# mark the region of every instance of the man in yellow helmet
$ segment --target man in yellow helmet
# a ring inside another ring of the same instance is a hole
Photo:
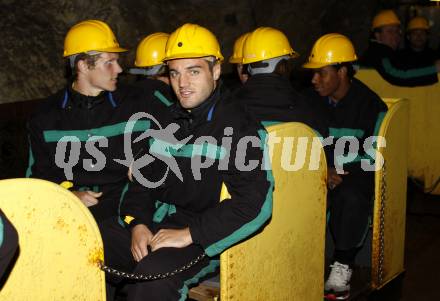
[[[173,131],[176,139],[185,143],[165,143],[170,137],[153,141],[150,153],[174,158],[181,173],[169,173],[163,183],[156,189],[149,189],[150,197],[145,199],[128,196],[120,209],[121,217],[125,222],[125,229],[115,223],[103,235],[107,263],[126,271],[144,275],[171,272],[177,270],[198,258],[195,265],[181,272],[160,280],[129,283],[128,300],[185,300],[190,287],[217,269],[219,265],[218,257],[221,252],[257,231],[271,217],[273,182],[270,171],[262,168],[265,131],[253,118],[245,113],[236,101],[228,101],[230,95],[220,81],[222,56],[217,38],[207,29],[196,24],[185,24],[174,31],[168,39],[165,59],[169,69],[171,85],[179,101],[169,109],[174,120]],[[230,199],[219,202],[222,183],[228,188]],[[251,161],[253,166],[245,166]]]
[[[428,46],[429,29],[430,29],[429,21],[425,18],[421,16],[417,16],[410,20],[407,26],[405,48],[399,52],[398,56],[403,65],[408,68],[417,68],[429,65],[433,65],[439,57],[437,53]],[[433,84],[437,79],[433,76]]]
[[[243,58],[243,49],[245,41],[249,35],[251,33],[245,33],[238,37],[234,43],[233,52],[232,56],[229,59],[229,63],[234,64],[239,79],[241,83],[242,84],[243,84],[248,80],[249,76],[247,70],[247,65],[242,64]]]
[[[123,189],[127,182],[127,167],[114,160],[126,158],[124,147],[124,134],[129,134],[125,129],[128,120],[134,113],[148,111],[148,101],[136,101],[141,98],[139,90],[117,87],[118,77],[122,70],[118,62],[119,54],[127,50],[120,47],[110,27],[104,22],[97,20],[87,20],[74,25],[67,33],[64,44],[64,56],[72,73],[66,87],[48,98],[29,122],[30,144],[30,158],[27,176],[44,179],[61,184],[72,191],[90,210],[98,222],[112,216],[117,216]],[[143,132],[149,128],[149,121],[142,121],[130,130],[133,134]],[[133,152],[142,147],[139,143],[133,146]]]
[[[418,16],[411,19],[408,24],[407,29],[407,36],[410,48],[417,52],[423,51],[426,46],[427,46],[429,30],[430,28],[429,21],[425,18],[421,16]]]
[[[405,65],[405,62],[400,62],[397,52],[401,39],[401,34],[400,21],[394,11],[390,10],[382,10],[374,18],[372,24],[372,37],[368,48],[361,58],[360,61],[361,66],[370,67],[376,69],[386,81],[394,85],[403,86],[420,86],[432,84],[438,81],[437,74],[440,70],[440,61],[438,61],[414,68]]]
[[[169,34],[161,32],[157,32],[152,34],[151,34],[142,39],[137,48],[136,53],[135,64],[136,68],[130,68],[129,73],[136,75],[143,75],[152,78],[160,80],[169,85],[169,80],[167,67],[163,60],[165,57],[165,49]]]
[[[134,84],[147,92],[145,93],[153,93],[154,99],[166,106],[170,106],[175,102],[175,98],[170,87],[169,82],[168,68],[163,60],[165,57],[165,49],[169,34],[161,32],[157,32],[149,35],[143,39],[139,44],[136,51],[135,68],[130,68],[129,73],[139,76],[138,81]]]
[[[243,52],[243,58],[242,62],[247,65],[249,78],[242,88],[237,91],[235,95],[238,101],[260,122],[264,125],[270,125],[275,123],[292,121],[305,123],[324,135],[323,128],[319,119],[315,112],[310,108],[306,99],[293,88],[289,79],[291,68],[290,60],[299,56],[292,48],[285,34],[279,30],[269,27],[260,27],[250,33],[244,43]]]
[[[328,166],[328,206],[330,215],[329,224],[329,229],[333,237],[335,246],[331,268],[331,272],[325,284],[325,296],[331,300],[343,300],[349,297],[351,276],[355,257],[365,237],[371,210],[374,187],[374,173],[363,166],[370,164],[374,159],[374,148],[372,143],[368,144],[368,138],[376,135],[387,108],[386,104],[371,90],[353,77],[354,73],[353,64],[357,59],[351,40],[342,35],[333,33],[322,36],[315,43],[307,63],[302,67],[313,70],[312,83],[315,91],[310,93],[316,110],[320,112],[328,126],[329,138],[334,141],[326,141],[326,154]],[[348,141],[349,145],[358,145],[359,152],[351,154],[351,146],[347,152],[345,145]],[[342,149],[337,147],[343,145]]]

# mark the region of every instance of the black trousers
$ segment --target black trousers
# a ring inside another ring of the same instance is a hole
[[[108,196],[104,197],[104,193],[107,193],[103,191],[103,196],[100,197],[102,198],[98,198],[98,204],[88,207],[88,208],[92,214],[95,220],[98,224],[117,215],[119,210],[119,201],[120,197],[118,196],[114,196],[116,195],[112,192],[111,196]]]
[[[0,270],[0,280],[8,267],[11,263],[12,258],[13,258],[18,247],[18,235],[16,230],[9,220],[6,217],[0,209]]]
[[[334,240],[336,250],[352,250],[360,247],[368,230],[369,220],[372,210],[374,186],[374,172],[356,175],[349,175],[343,176],[343,182],[334,189],[328,191],[328,209],[330,213],[329,222],[329,227]]]
[[[131,234],[129,230],[119,225],[116,218],[111,218],[99,224],[104,244],[104,254],[106,264],[110,266],[124,271],[143,274],[153,274],[169,272],[176,270],[190,262],[204,252],[200,246],[196,245],[191,245],[185,248],[164,248],[151,252],[138,263],[134,261],[130,248],[131,244]],[[147,300],[152,301],[159,300],[161,301],[185,299],[189,288],[218,270],[219,260],[206,257],[189,269],[170,277],[164,279],[149,281],[126,281],[114,276],[106,275],[107,287],[115,286],[125,282],[127,284],[128,296],[127,301]]]

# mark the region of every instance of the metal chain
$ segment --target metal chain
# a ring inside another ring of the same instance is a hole
[[[384,265],[385,243],[385,218],[386,196],[387,191],[386,174],[386,166],[384,161],[382,169],[381,183],[380,190],[380,212],[379,235],[379,250],[378,283],[381,284],[383,280]]]
[[[203,253],[191,261],[187,264],[171,272],[162,273],[145,275],[146,274],[139,274],[123,272],[105,265],[101,260],[99,263],[101,270],[107,273],[113,275],[123,278],[133,280],[155,280],[162,279],[173,276],[186,270],[187,270],[202,260],[207,254]]]

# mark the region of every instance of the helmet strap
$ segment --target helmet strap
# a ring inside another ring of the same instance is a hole
[[[283,60],[289,60],[291,56],[287,55],[277,57],[266,60],[261,61],[258,67],[251,67],[252,63],[248,65],[248,71],[250,75],[261,74],[266,74],[273,73],[278,63]]]
[[[164,64],[160,64],[145,68],[133,68],[129,69],[129,73],[135,75],[153,76],[157,75],[163,71]]]
[[[72,69],[73,70],[75,66],[75,62],[78,55],[79,54],[75,54],[68,57],[69,58],[69,62],[70,66]]]
[[[76,53],[78,54],[74,54],[68,57],[69,59],[69,63],[72,70],[75,68],[76,59],[79,54],[82,54],[80,53]],[[93,51],[88,51],[84,53],[91,56],[93,55],[97,55],[102,53],[102,52],[91,50]]]

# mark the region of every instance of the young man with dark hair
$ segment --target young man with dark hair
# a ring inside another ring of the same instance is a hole
[[[350,283],[355,257],[363,243],[369,224],[374,188],[374,172],[366,170],[362,167],[361,160],[374,160],[365,149],[365,140],[377,134],[381,122],[387,109],[386,104],[372,91],[359,81],[353,78],[354,72],[352,64],[357,58],[354,48],[350,40],[341,34],[327,34],[318,39],[313,48],[308,61],[303,67],[314,71],[312,82],[315,91],[311,93],[311,97],[314,101],[314,106],[327,124],[329,136],[332,140],[326,148],[326,153],[328,168],[328,191],[329,228],[335,244],[330,274],[325,284],[325,296],[331,300],[343,300],[349,298],[350,288]],[[345,141],[343,149],[339,150],[335,147],[338,138],[346,139],[350,143],[358,142],[359,152],[355,154],[346,153]],[[347,156],[353,156],[353,160],[345,163]]]
[[[185,24],[172,33],[167,44],[165,60],[168,64],[171,84],[179,102],[170,108],[175,128],[172,138],[186,143],[172,143],[156,139],[151,143],[150,154],[160,158],[173,158],[178,168],[174,172],[169,172],[161,185],[149,191],[149,198],[139,199],[135,193],[147,189],[142,186],[142,180],[136,179],[127,192],[121,208],[121,217],[125,222],[125,229],[115,222],[107,226],[103,236],[107,264],[129,272],[133,271],[144,275],[180,271],[163,279],[148,281],[131,282],[128,287],[128,300],[182,300],[186,298],[189,287],[196,284],[208,274],[217,270],[219,265],[218,255],[224,250],[255,233],[271,217],[273,181],[270,170],[263,170],[261,165],[265,144],[265,130],[240,108],[234,100],[228,101],[230,95],[220,81],[222,55],[216,37],[205,28],[194,24]],[[219,203],[222,182],[228,189],[231,197]],[[195,264],[187,269],[180,270],[190,262]],[[255,168],[248,168],[249,162],[256,163]],[[109,276],[109,281],[117,282]]]
[[[64,55],[72,71],[72,76],[65,88],[48,98],[30,120],[28,125],[30,137],[30,155],[27,176],[44,179],[60,184],[69,189],[88,207],[98,222],[113,216],[117,216],[123,190],[127,182],[128,163],[124,165],[114,160],[126,158],[124,137],[127,133],[128,120],[136,112],[151,112],[151,102],[137,88],[117,87],[118,77],[122,70],[118,62],[119,54],[127,50],[120,47],[110,27],[104,22],[97,20],[87,20],[74,25],[66,35],[64,45]],[[151,121],[143,120],[131,127],[133,134],[143,132],[149,128]],[[138,144],[131,146],[134,154],[145,145]]]

